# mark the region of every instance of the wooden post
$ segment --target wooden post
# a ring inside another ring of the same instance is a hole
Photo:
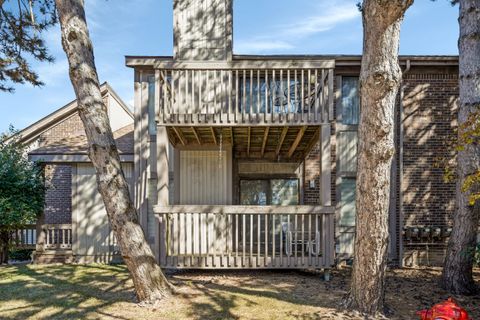
[[[331,161],[330,138],[330,124],[322,124],[320,128],[320,173],[321,171],[320,180],[320,205],[325,206],[331,206]]]
[[[42,213],[38,218],[36,224],[36,244],[35,248],[37,253],[39,252],[43,252],[44,250],[45,239],[46,235],[42,227],[45,221],[45,216],[43,211]]]
[[[169,143],[167,131],[167,126],[157,126],[157,137],[156,141],[157,145],[157,177],[158,205],[163,206],[169,206]],[[154,226],[155,241],[153,248],[157,261],[161,264],[163,263],[166,256],[166,248],[165,237],[166,219],[164,214],[159,220],[158,218]]]

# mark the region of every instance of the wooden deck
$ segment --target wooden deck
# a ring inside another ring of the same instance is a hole
[[[158,235],[159,243],[157,255],[161,266],[165,268],[263,268],[267,269],[278,268],[282,269],[329,268],[334,264],[334,208],[318,206],[209,206],[173,205],[175,206],[156,206],[154,210],[158,219]]]

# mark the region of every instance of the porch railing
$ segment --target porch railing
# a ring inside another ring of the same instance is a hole
[[[157,206],[153,209],[158,219],[159,259],[161,267],[170,268],[330,268],[334,262],[334,207],[308,206],[209,206],[174,205],[165,207]]]
[[[157,121],[161,124],[170,125],[225,125],[232,124],[239,125],[266,124],[287,125],[316,124],[328,122],[329,113],[333,113],[333,62],[328,60],[324,61],[250,61],[246,60],[228,64],[192,63],[158,65],[155,75],[155,94]]]
[[[28,249],[35,248],[36,240],[37,239],[36,226],[35,224],[29,224],[31,225],[26,225],[22,228],[17,230],[12,233],[11,242],[14,247],[20,249]]]
[[[71,224],[45,224],[41,226],[43,240],[43,249],[46,250],[58,250],[56,249],[70,250],[72,246],[72,228]],[[34,223],[30,225],[27,225],[22,228],[17,230],[12,233],[11,242],[17,248],[36,248],[38,238],[37,231],[37,227]]]
[[[72,228],[71,224],[47,224],[41,226],[45,235],[44,248],[46,250],[59,249],[68,250],[72,248]]]

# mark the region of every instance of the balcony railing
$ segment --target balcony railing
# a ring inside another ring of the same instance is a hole
[[[333,65],[330,61],[302,62],[293,63],[285,62],[272,63],[253,61],[238,62],[230,64],[195,63],[185,64],[169,64],[158,66],[155,75],[155,90],[157,117],[158,123],[168,125],[250,125],[254,124],[265,125],[295,125],[328,123],[328,115],[333,111]]]
[[[154,210],[158,219],[159,258],[161,266],[167,268],[328,268],[333,265],[334,256],[334,208],[317,206],[208,206],[175,205],[165,207],[157,206]]]

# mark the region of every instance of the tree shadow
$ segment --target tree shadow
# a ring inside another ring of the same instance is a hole
[[[134,302],[132,287],[126,284],[129,278],[125,267],[115,266],[96,266],[55,265],[39,268],[33,266],[23,265],[25,266],[8,267],[2,272],[8,277],[19,277],[12,283],[0,284],[0,303],[7,306],[17,302],[25,302],[29,305],[17,306],[3,309],[2,319],[52,318],[84,318],[86,314],[93,312],[120,319],[127,319],[117,315],[111,315],[101,309],[119,302]],[[42,312],[47,308],[55,310],[42,317]],[[12,317],[4,314],[14,311]]]

